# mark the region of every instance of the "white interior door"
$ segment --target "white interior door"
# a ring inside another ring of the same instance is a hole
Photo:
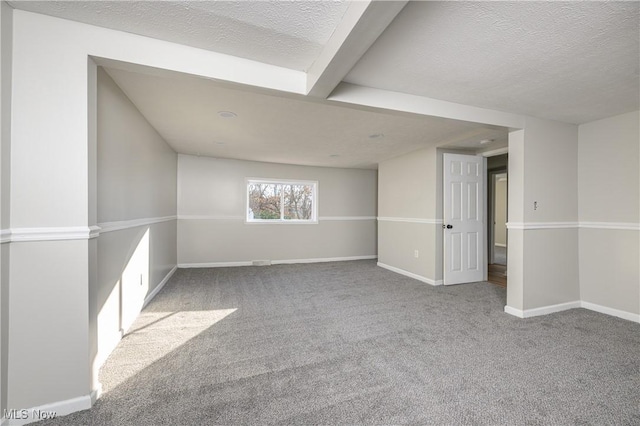
[[[482,157],[470,155],[452,154],[444,154],[444,186],[443,190],[444,204],[443,221],[444,241],[444,285],[483,281],[484,244],[483,232],[484,226],[484,165]]]

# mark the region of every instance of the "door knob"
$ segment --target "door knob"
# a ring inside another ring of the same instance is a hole
[[[449,224],[445,225],[443,223],[443,228],[450,229],[454,228],[453,227],[453,226]]]

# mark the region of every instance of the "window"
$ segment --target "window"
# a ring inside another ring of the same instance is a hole
[[[317,182],[255,179],[247,179],[247,222],[274,223],[317,223]]]

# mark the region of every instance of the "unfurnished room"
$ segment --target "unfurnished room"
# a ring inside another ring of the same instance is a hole
[[[0,425],[394,424],[509,425],[640,424],[640,2],[346,1],[101,1],[0,1]]]

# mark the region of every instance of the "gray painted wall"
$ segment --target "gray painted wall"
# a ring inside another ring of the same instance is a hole
[[[517,222],[524,222],[524,187],[525,167],[524,146],[525,130],[517,130],[509,132],[509,144],[508,167],[509,178],[508,193],[508,223]],[[507,306],[520,310],[524,310],[524,231],[520,229],[508,229],[509,241],[507,250],[508,256],[508,263]]]
[[[495,186],[495,209],[494,213],[495,217],[495,236],[495,244],[503,246],[507,245],[507,232],[506,228],[507,210],[507,179],[497,179]]]
[[[524,198],[523,210],[525,223],[568,223],[572,225],[567,229],[529,229],[524,231],[523,249],[524,269],[524,309],[532,309],[545,306],[580,300],[578,276],[578,230],[575,225],[578,219],[578,197],[577,170],[578,131],[577,126],[553,121],[527,118],[524,133],[524,186],[522,190]],[[511,162],[512,152],[509,153],[510,192],[513,185]],[[511,201],[509,201],[509,213],[511,216]],[[533,207],[537,200],[538,208]]]
[[[581,227],[579,236],[580,284],[581,297],[584,301],[634,314],[640,314],[640,237],[638,229],[606,229],[597,223],[609,223],[615,227],[624,224],[639,225],[640,216],[640,112],[629,113],[585,124],[579,126],[579,214],[581,224],[592,223],[593,228]]]
[[[441,224],[434,222],[442,220],[443,210],[443,153],[474,154],[469,151],[437,148],[433,146],[382,162],[379,166],[379,217],[388,219],[381,219],[378,224],[379,240],[379,262],[386,265],[414,274],[431,283],[437,283],[443,279],[443,234]],[[418,258],[414,255],[418,249]]]
[[[176,266],[177,164],[177,155],[151,126],[104,70],[98,68],[97,85],[97,215],[99,224],[108,228],[107,223],[174,216],[173,220],[114,231],[101,233],[97,242],[97,279],[91,289],[93,307],[91,311],[92,337],[92,365],[94,374],[115,346],[131,320],[138,314],[145,298],[167,275]]]
[[[255,260],[274,260],[317,259],[371,256],[376,256],[376,206],[377,172],[372,170],[341,169],[283,165],[278,164],[178,155],[178,263],[182,265],[248,262]],[[296,179],[318,181],[319,224],[245,224],[246,198],[245,178]]]
[[[12,9],[4,1],[0,1],[0,230],[10,229],[10,164],[11,106],[11,76],[12,34]],[[9,244],[0,244],[0,413],[7,408],[7,380],[9,304],[10,250]]]
[[[379,263],[400,269],[430,281],[438,280],[438,270],[442,268],[437,263],[437,240],[441,232],[435,223],[430,223],[441,217],[442,213],[437,211],[437,151],[435,147],[430,147],[388,160],[379,164],[379,187],[378,214],[381,219],[378,224],[378,237]],[[414,257],[418,249],[418,258]]]

